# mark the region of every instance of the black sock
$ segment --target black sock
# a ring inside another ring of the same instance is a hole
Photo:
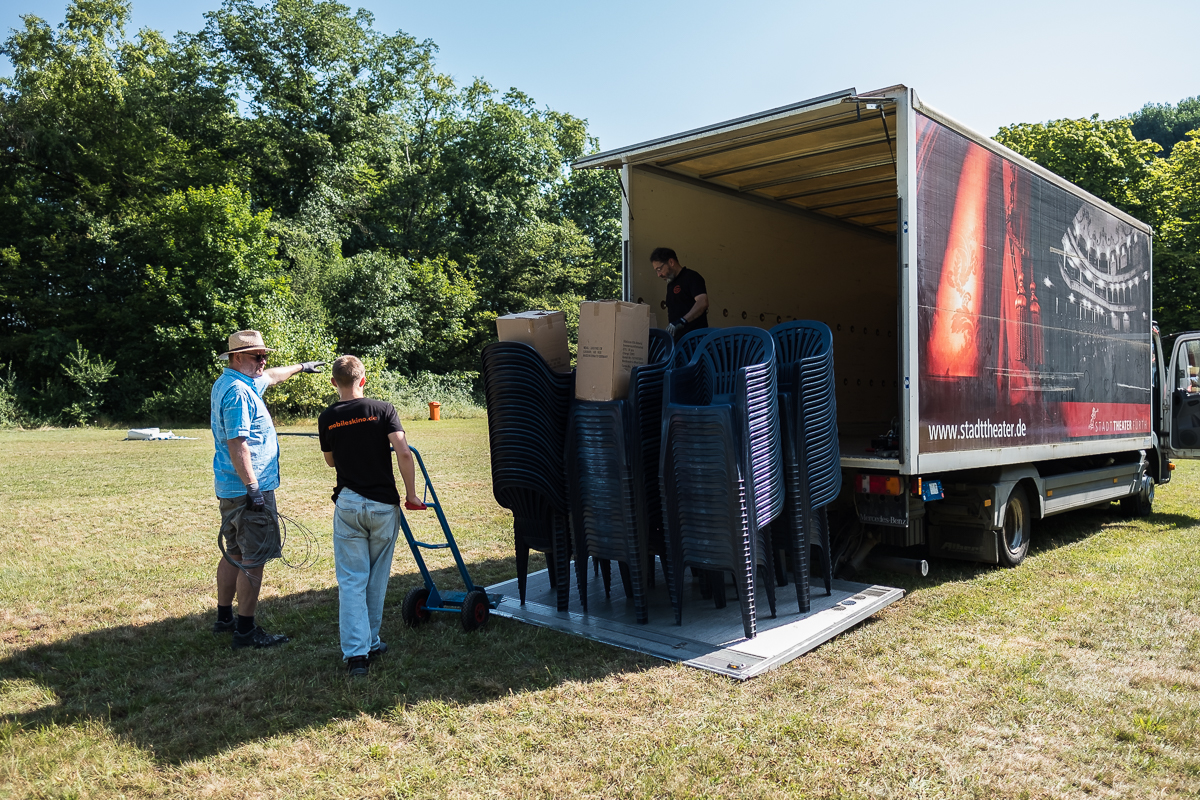
[[[229,622],[233,621],[233,609],[232,605],[224,605],[217,604],[217,620],[220,622]]]
[[[249,633],[255,628],[254,616],[243,616],[239,614],[237,617],[237,633]]]

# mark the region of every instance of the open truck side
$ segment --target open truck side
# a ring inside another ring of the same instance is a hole
[[[923,103],[908,86],[869,92],[845,91],[582,159],[574,167],[619,169],[623,194],[623,299],[649,303],[664,327],[663,285],[649,269],[649,254],[656,246],[670,246],[707,281],[710,326],[770,326],[793,319],[820,319],[833,330],[843,490],[839,503],[843,547],[862,555],[877,542],[896,548],[926,548],[931,555],[1015,566],[1025,557],[1033,519],[1118,499],[1131,513],[1150,513],[1155,484],[1170,480],[1169,458],[1200,456],[1200,396],[1188,387],[1188,358],[1200,366],[1200,333],[1179,336],[1166,363],[1151,320],[1151,228]]]

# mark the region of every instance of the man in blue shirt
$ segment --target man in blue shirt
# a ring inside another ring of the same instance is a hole
[[[288,642],[288,636],[268,633],[255,624],[254,618],[265,562],[282,555],[274,492],[279,484],[278,444],[273,422],[262,396],[266,389],[301,372],[319,372],[324,361],[269,368],[265,367],[269,352],[259,331],[246,330],[231,334],[223,358],[230,362],[214,385],[210,397],[210,416],[215,448],[213,464],[216,494],[220,502],[223,555],[217,566],[217,619],[212,630],[233,633],[232,649],[270,647]],[[234,620],[233,600],[238,599],[238,617]]]

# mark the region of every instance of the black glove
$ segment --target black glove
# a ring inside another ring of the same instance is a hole
[[[258,512],[265,510],[265,497],[257,483],[247,485],[246,509]]]
[[[681,329],[688,324],[686,320],[682,317],[671,324],[677,329]]]
[[[301,371],[305,373],[318,373],[322,372],[322,368],[326,362],[322,361],[310,361],[301,363]]]

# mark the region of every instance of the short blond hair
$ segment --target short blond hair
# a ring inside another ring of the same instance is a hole
[[[349,388],[357,384],[365,375],[365,369],[361,361],[353,355],[344,355],[337,358],[332,364],[332,376],[334,381],[343,388]]]

